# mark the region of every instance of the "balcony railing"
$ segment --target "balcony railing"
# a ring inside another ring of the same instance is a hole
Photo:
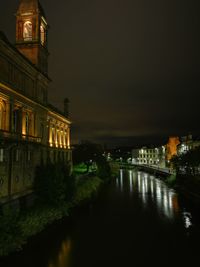
[[[41,138],[39,137],[32,136],[28,135],[24,135],[19,133],[11,132],[3,130],[0,130],[0,140],[4,140],[21,141],[32,142],[37,143],[41,143]]]

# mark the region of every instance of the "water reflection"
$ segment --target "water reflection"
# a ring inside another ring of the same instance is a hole
[[[178,199],[177,195],[174,190],[167,187],[165,183],[151,175],[146,173],[141,172],[137,172],[130,170],[127,172],[120,170],[120,175],[116,180],[116,184],[122,193],[125,189],[127,190],[132,194],[138,194],[142,200],[144,208],[153,202],[157,209],[158,213],[170,219],[173,219],[175,215],[179,213],[180,211],[178,203]],[[187,221],[186,225],[188,228],[189,222],[188,216],[187,219],[183,219]],[[128,172],[128,177],[126,176]]]
[[[130,189],[130,193],[134,192],[133,191],[133,173],[130,169],[129,174],[129,179]]]
[[[168,188],[166,184],[162,181],[149,174],[142,172],[136,172],[133,170],[128,170],[128,184],[127,181],[127,172],[120,169],[120,174],[116,181],[117,188],[120,188],[120,191],[126,193],[127,191],[127,185],[130,194],[138,194],[143,202],[143,206],[146,207],[153,202],[154,204],[153,206],[157,208],[157,212],[162,215],[169,219],[174,219],[176,215],[181,215],[184,226],[186,229],[190,229],[193,226],[192,221],[192,214],[184,209],[183,211],[179,208],[178,197],[176,193],[173,189]],[[126,192],[125,190],[126,187]]]
[[[183,217],[186,230],[187,229],[191,227],[192,225],[192,216],[190,212],[185,212],[185,211],[181,214],[183,214]]]
[[[61,245],[60,250],[57,254],[56,258],[50,261],[48,267],[67,267],[71,266],[70,263],[71,246],[71,241],[72,240],[68,239],[64,241],[63,242]]]
[[[196,266],[190,261],[194,258],[194,254],[198,256],[198,248],[195,241],[199,241],[200,236],[199,223],[197,220],[197,213],[187,205],[187,209],[183,208],[183,204],[178,197],[174,190],[167,187],[163,182],[151,175],[141,172],[121,170],[115,184],[111,183],[106,189],[94,203],[79,210],[73,215],[73,219],[68,223],[64,222],[64,226],[56,228],[55,232],[51,230],[48,235],[41,236],[38,240],[39,247],[34,243],[18,257],[14,257],[10,259],[8,264],[4,265],[0,262],[1,267],[9,267],[13,266],[18,267],[45,267],[68,267],[81,266],[95,267],[100,266],[104,267],[109,266],[127,266],[131,265],[123,261],[126,259],[131,262],[136,262],[135,266],[147,266],[151,265],[158,266],[170,266],[173,255],[178,263],[174,264],[181,267],[180,260],[182,256],[184,260],[188,253],[189,264],[186,266]],[[136,264],[142,261],[141,265]]]

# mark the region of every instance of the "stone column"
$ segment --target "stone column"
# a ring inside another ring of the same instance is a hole
[[[58,131],[57,126],[57,124],[55,124],[55,144],[57,148],[58,142],[58,134],[57,129]]]
[[[63,140],[62,138],[63,142],[63,147],[66,148],[66,130],[67,129],[63,128]]]
[[[50,120],[49,123],[49,140],[48,140],[51,147],[53,142],[52,137],[52,126]]]
[[[67,146],[69,150],[70,148],[70,127],[68,127],[67,134]]]
[[[10,109],[9,123],[9,131],[12,132],[14,131],[13,118],[14,104],[14,100],[12,97],[10,100],[10,106],[9,111]]]
[[[21,112],[21,116],[22,130],[22,134],[23,136],[27,135],[26,122],[26,112],[22,107]]]
[[[35,126],[34,121],[35,123],[34,117],[35,117],[33,112],[31,112],[30,117],[30,128],[29,133],[31,136],[35,136]]]

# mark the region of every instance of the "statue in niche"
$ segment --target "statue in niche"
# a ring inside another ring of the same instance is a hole
[[[33,40],[32,39],[32,23],[30,21],[26,21],[24,24],[23,31],[23,37],[25,41]]]

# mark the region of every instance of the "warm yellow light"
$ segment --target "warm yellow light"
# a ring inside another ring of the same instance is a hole
[[[56,266],[63,267],[68,267],[70,262],[71,250],[72,246],[71,244],[71,240],[69,239],[65,241],[61,244],[60,250],[58,254],[57,259],[56,259],[52,262],[50,262],[48,267],[58,267]]]

